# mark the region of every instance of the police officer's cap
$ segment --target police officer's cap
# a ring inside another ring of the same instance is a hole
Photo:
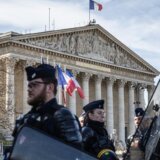
[[[103,109],[104,107],[103,108],[104,104],[104,100],[98,100],[91,102],[85,106],[84,105],[83,109],[86,113],[94,109]]]
[[[47,78],[54,81],[56,78],[55,73],[56,71],[54,67],[48,64],[43,64],[39,65],[40,66],[33,68],[35,67],[30,66],[25,68],[27,76],[27,80],[29,81],[39,78]]]
[[[144,114],[144,110],[141,108],[136,108],[135,111],[135,116],[137,117],[145,115]]]

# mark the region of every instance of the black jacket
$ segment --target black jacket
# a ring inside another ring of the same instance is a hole
[[[75,116],[65,107],[61,105],[57,104],[57,102],[55,98],[54,98],[47,103],[39,107],[34,107],[22,118],[18,120],[17,120],[15,129],[13,133],[13,135],[15,138],[20,128],[25,124],[29,125],[35,128],[42,130],[51,135],[53,135],[60,139],[65,141],[66,142],[77,146],[81,146],[82,138],[80,131],[80,127],[78,122]]]
[[[138,139],[138,145],[140,150],[144,152],[145,151],[144,142],[144,135],[146,134],[146,130],[143,130],[137,129],[135,134],[130,135],[127,139],[126,143],[127,149],[131,147],[131,143],[135,141],[136,140],[137,141]],[[134,136],[134,140],[133,138]]]
[[[109,138],[109,136],[106,129],[104,127],[104,123],[96,122],[97,121],[92,121],[90,120],[82,129],[82,137],[83,139],[84,149],[88,152],[96,156],[97,156],[97,155],[101,150],[105,149],[109,149],[115,151],[115,150],[114,146],[112,142]]]

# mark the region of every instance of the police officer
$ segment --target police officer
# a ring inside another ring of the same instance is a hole
[[[85,117],[84,122],[84,126],[82,129],[82,136],[85,150],[90,153],[102,160],[113,159],[117,159],[117,158],[114,152],[115,150],[114,146],[112,142],[109,137],[107,130],[104,127],[104,107],[103,109],[104,104],[104,100],[98,100],[90,103],[83,107],[84,110],[86,114]]]
[[[139,160],[143,160],[144,158],[144,154],[143,141],[143,137],[145,133],[145,130],[143,130],[140,128],[139,127],[141,121],[144,114],[144,110],[141,108],[136,108],[135,110],[135,114],[134,121],[136,129],[136,133],[134,135],[130,135],[127,140],[127,148],[130,147],[130,152],[129,154],[130,160],[135,160],[133,159]]]
[[[32,109],[25,115],[21,119],[17,120],[16,126],[13,133],[13,136],[16,137],[21,127],[25,124],[27,124],[35,128],[42,130],[48,134],[53,135],[62,140],[70,144],[72,144],[76,146],[81,146],[82,138],[79,125],[76,118],[67,108],[63,106],[58,104],[56,99],[57,89],[57,84],[56,71],[54,67],[48,64],[42,64],[37,67],[33,68],[35,67],[30,66],[26,68],[27,77],[28,83],[28,101],[27,99],[28,104],[32,106]]]

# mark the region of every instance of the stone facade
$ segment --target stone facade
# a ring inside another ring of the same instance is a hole
[[[134,101],[140,101],[141,107],[144,107],[144,89],[146,88],[148,92],[148,97],[149,99],[153,91],[154,79],[159,73],[158,71],[105,30],[105,29],[98,25],[89,25],[89,26],[53,31],[28,34],[23,35],[12,32],[0,35],[0,85],[1,91],[0,102],[0,131],[3,133],[10,133],[13,129],[16,117],[27,112],[31,108],[26,104],[27,94],[27,84],[25,72],[24,70],[27,65],[37,65],[41,63],[41,57],[44,56],[51,65],[60,64],[63,69],[70,69],[82,87],[85,95],[85,99],[81,99],[75,91],[72,97],[67,96],[67,105],[73,112],[79,116],[82,111],[82,107],[89,102],[96,99],[105,99],[106,121],[106,126],[110,134],[116,129],[120,140],[124,141],[125,137],[126,136],[134,131],[133,117],[134,117]],[[57,97],[59,103],[63,103],[61,93],[61,89],[59,86]]]

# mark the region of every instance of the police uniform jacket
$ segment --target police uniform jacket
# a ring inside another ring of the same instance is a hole
[[[138,140],[138,145],[140,150],[143,151],[144,151],[144,146],[143,141],[144,135],[146,131],[144,130],[137,129],[135,136],[134,134],[130,135],[127,139],[126,146],[127,144],[127,148],[130,147],[132,141],[133,142],[136,140]],[[134,140],[133,138],[134,135]]]
[[[15,138],[20,128],[24,126],[22,125],[29,125],[35,128],[37,128],[46,132],[47,134],[56,136],[56,137],[61,139],[68,143],[78,146],[81,146],[82,138],[80,131],[80,127],[75,116],[65,107],[61,105],[57,104],[57,102],[55,98],[54,98],[47,103],[39,107],[39,106],[34,107],[22,118],[18,120],[17,120],[15,129],[13,133],[13,135]]]
[[[104,127],[104,123],[99,122],[90,120],[89,121],[82,129],[82,137],[84,145],[84,149],[88,152],[96,156],[97,156],[97,155],[101,150],[105,149],[109,149],[113,151],[115,151],[115,150],[114,146],[112,142],[109,138],[109,136],[106,129]]]

